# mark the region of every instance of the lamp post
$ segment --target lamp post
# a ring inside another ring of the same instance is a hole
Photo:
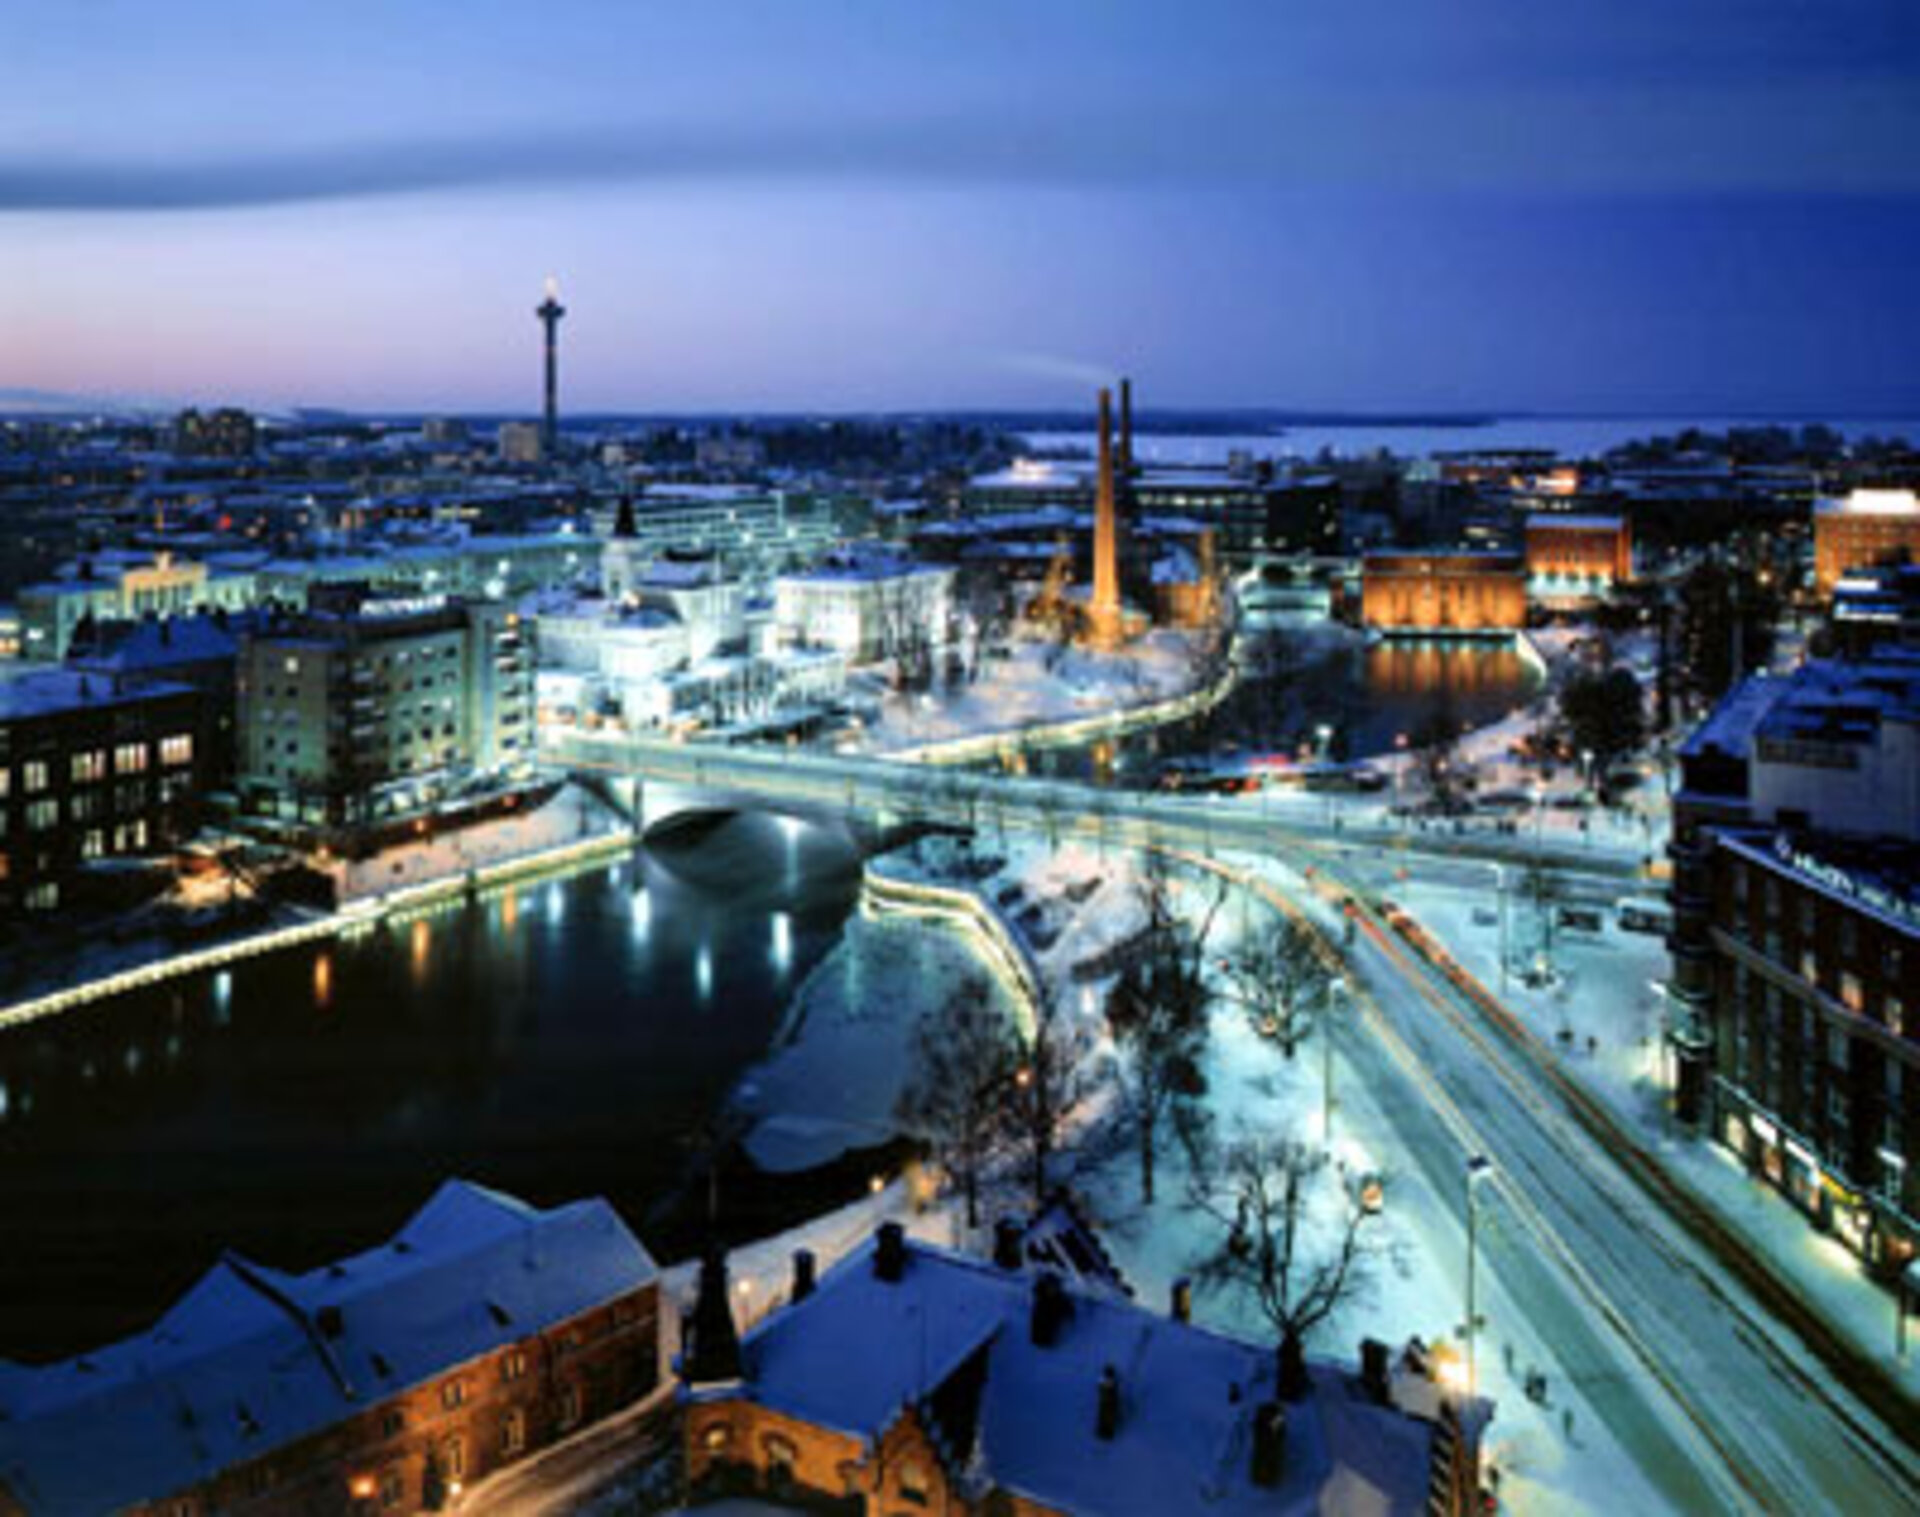
[[[1508,901],[1505,866],[1502,862],[1494,862],[1492,867],[1495,874],[1498,903],[1498,926],[1499,932],[1498,949],[1501,992],[1504,997],[1509,987],[1509,946]]]
[[[1904,1197],[1904,1183],[1907,1161],[1901,1152],[1882,1146],[1878,1151],[1883,1177],[1882,1201],[1886,1212],[1901,1213]],[[1896,1357],[1903,1360],[1906,1354],[1907,1281],[1904,1276],[1913,1272],[1911,1265],[1896,1282],[1895,1295]]]
[[[1333,1065],[1333,1037],[1336,1005],[1344,999],[1347,987],[1344,977],[1336,976],[1328,982],[1322,1013],[1321,1041],[1323,1060],[1323,1147],[1331,1151],[1331,1125],[1334,1106]]]
[[[1479,1185],[1491,1175],[1493,1166],[1487,1156],[1475,1154],[1469,1157],[1465,1166],[1467,1231],[1466,1320],[1465,1329],[1469,1395],[1477,1395],[1477,1312],[1476,1289],[1477,1245],[1477,1193]]]

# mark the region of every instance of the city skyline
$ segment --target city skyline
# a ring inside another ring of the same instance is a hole
[[[562,411],[805,410],[1079,406],[1091,375],[1150,373],[1156,404],[1360,410],[1893,412],[1920,407],[1901,358],[1920,329],[1920,302],[1901,260],[1920,224],[1920,23],[1892,4],[1742,6],[1702,0],[1651,17],[1587,3],[1527,17],[1492,3],[1321,17],[1224,6],[1195,19],[1144,6],[983,7],[906,22],[857,7],[737,7],[689,18],[574,5],[537,18],[508,9],[306,7],[259,18],[224,6],[31,8],[10,23],[0,89],[0,388],[282,406],[537,413],[539,333],[526,314],[553,273],[568,305]]]

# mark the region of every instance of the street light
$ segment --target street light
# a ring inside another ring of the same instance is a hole
[[[1476,1294],[1477,1240],[1477,1191],[1480,1184],[1492,1175],[1492,1162],[1482,1154],[1468,1157],[1465,1168],[1467,1229],[1466,1320],[1465,1328],[1469,1396],[1477,1395],[1477,1360],[1476,1349],[1478,1328]]]
[[[1333,1071],[1333,1034],[1335,1018],[1334,1009],[1337,1001],[1344,999],[1347,987],[1344,977],[1336,976],[1328,982],[1322,1014],[1323,1092],[1323,1146],[1331,1151],[1331,1125],[1334,1106]]]
[[[1509,949],[1508,896],[1504,863],[1494,862],[1492,867],[1495,874],[1498,903],[1498,924],[1499,932],[1498,949],[1501,992],[1504,997],[1509,987]]]

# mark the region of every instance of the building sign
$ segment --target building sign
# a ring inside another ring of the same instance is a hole
[[[1920,912],[1913,903],[1897,895],[1877,883],[1860,880],[1837,866],[1795,849],[1787,837],[1775,836],[1774,851],[1778,860],[1808,880],[1833,893],[1887,917],[1909,929],[1920,930]]]

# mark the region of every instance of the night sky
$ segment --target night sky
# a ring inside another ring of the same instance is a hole
[[[0,13],[0,387],[264,405],[526,410],[535,402],[540,282],[555,273],[567,304],[564,393],[571,409],[835,408],[1079,404],[1092,374],[1130,368],[1154,403],[1341,408],[1920,411],[1920,6],[1908,0],[1259,0],[1246,3],[713,1],[696,5],[425,3],[212,4],[13,0]]]

